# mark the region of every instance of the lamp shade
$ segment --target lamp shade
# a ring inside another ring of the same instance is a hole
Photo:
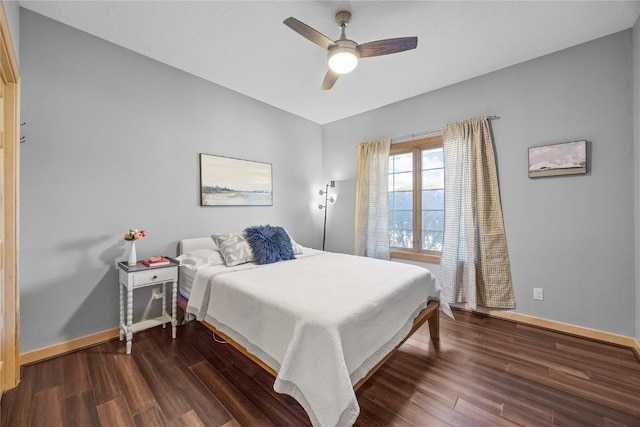
[[[356,43],[350,40],[343,39],[335,42],[337,46],[330,48],[328,55],[328,65],[331,70],[339,74],[345,74],[354,70],[358,63],[359,55]]]
[[[358,60],[355,54],[351,50],[343,48],[336,48],[329,57],[328,64],[331,69],[335,72],[339,74],[345,74],[351,72],[357,66]]]

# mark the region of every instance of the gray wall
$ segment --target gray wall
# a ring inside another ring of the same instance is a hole
[[[635,259],[636,299],[636,337],[640,342],[640,216],[639,218],[640,210],[640,17],[636,22],[633,28],[633,77],[634,135],[634,144],[635,198]]]
[[[634,208],[632,32],[628,30],[353,117],[322,126],[324,174],[338,178],[341,191],[330,220],[327,250],[353,252],[353,205],[356,171],[356,147],[360,141],[389,136],[394,137],[440,127],[444,123],[457,121],[483,114],[501,116],[492,125],[498,163],[503,209],[517,303],[516,312],[635,337],[636,286],[634,275]],[[587,175],[532,180],[527,177],[527,147],[581,139],[589,140],[591,161]],[[533,301],[532,287],[544,288],[545,301]]]
[[[213,232],[236,231],[257,223],[283,224],[300,244],[317,247],[321,241],[321,215],[315,205],[320,182],[321,126],[177,70],[21,8],[22,120],[28,123],[22,130],[28,141],[21,146],[20,272],[21,276],[21,352],[26,352],[118,326],[118,281],[114,260],[126,258],[128,248],[121,236],[131,227],[146,228],[148,236],[136,244],[139,258],[159,253],[175,254],[178,239],[207,235]],[[273,163],[273,207],[199,207],[198,152]],[[138,301],[142,312],[148,308],[149,297],[144,293]]]

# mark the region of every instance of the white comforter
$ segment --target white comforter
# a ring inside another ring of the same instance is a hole
[[[417,314],[424,308],[430,299],[440,300],[442,309],[450,315],[448,304],[440,299],[440,289],[431,273],[426,269],[411,265],[341,254],[329,253],[307,249],[298,259],[260,266],[249,264],[233,267],[220,266],[200,268],[195,275],[187,310],[201,320],[205,320],[242,345],[277,372],[274,389],[292,396],[305,408],[314,426],[351,426],[360,413],[353,386],[407,335]]]

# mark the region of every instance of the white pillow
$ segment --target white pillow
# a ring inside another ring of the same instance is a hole
[[[295,242],[290,233],[285,229],[285,231],[288,235],[290,239],[292,245],[293,251],[295,255],[298,255],[303,253],[303,246],[302,246]]]
[[[215,249],[198,249],[181,255],[176,258],[182,265],[192,269],[196,269],[204,265],[224,265],[225,263],[219,250]]]
[[[216,234],[210,235],[218,247],[227,266],[233,266],[254,261],[255,259],[253,253],[244,233],[245,232],[232,232],[234,233]]]

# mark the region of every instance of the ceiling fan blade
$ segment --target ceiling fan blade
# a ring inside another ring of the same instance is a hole
[[[365,43],[358,46],[361,58],[380,56],[404,51],[414,49],[417,47],[417,37],[403,37],[401,38],[397,38],[381,40]]]
[[[322,90],[329,90],[333,87],[339,76],[339,74],[329,69],[326,74],[322,84]]]
[[[325,49],[335,45],[333,41],[323,34],[314,29],[306,24],[292,17],[289,17],[283,21],[283,23],[307,39]]]

